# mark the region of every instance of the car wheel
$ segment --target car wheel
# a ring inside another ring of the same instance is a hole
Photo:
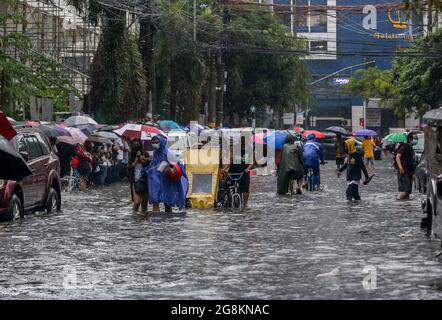
[[[51,188],[48,194],[48,197],[46,206],[46,210],[49,214],[51,212],[60,211],[61,209],[61,200],[59,195],[56,191],[55,189]]]
[[[23,206],[19,197],[15,194],[13,194],[11,198],[9,206],[2,218],[3,221],[11,221],[16,220],[22,218],[24,218],[24,213]]]

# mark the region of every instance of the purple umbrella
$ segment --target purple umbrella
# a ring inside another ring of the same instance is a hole
[[[367,129],[363,129],[365,130],[358,130],[353,133],[354,136],[359,137],[367,136],[371,137],[379,135],[375,132],[375,131]]]

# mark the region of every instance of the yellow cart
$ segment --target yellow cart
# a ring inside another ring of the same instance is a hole
[[[220,147],[209,147],[204,149],[187,148],[184,153],[184,161],[189,182],[189,188],[187,196],[190,202],[192,208],[213,208],[216,202],[218,193],[219,176],[220,172],[219,166],[220,160]]]

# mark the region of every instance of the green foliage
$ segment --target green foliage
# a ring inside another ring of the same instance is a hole
[[[281,24],[277,17],[270,15],[248,14],[236,16],[232,21],[232,30],[230,43],[233,47],[248,48],[250,50],[242,50],[238,53],[229,54],[228,69],[227,112],[233,113],[234,111],[243,110],[243,114],[248,114],[252,105],[262,109],[267,105],[274,107],[276,111],[295,111],[295,104],[301,107],[306,105],[310,99],[308,87],[310,76],[304,62],[298,56],[270,53],[265,51],[274,50],[305,50],[307,44],[290,34],[288,28]]]
[[[366,102],[370,98],[379,98],[384,102],[393,98],[396,92],[396,88],[394,87],[392,74],[390,70],[381,70],[375,67],[371,67],[367,69],[360,69],[356,71],[354,76],[351,77],[349,83],[341,86],[343,91],[348,92],[356,96],[361,95]]]
[[[442,103],[442,61],[441,57],[442,49],[442,29],[434,33],[430,34],[426,37],[418,39],[412,43],[412,47],[407,51],[410,53],[417,53],[423,56],[415,57],[403,57],[396,59],[392,69],[395,85],[397,88],[397,99],[395,105],[396,111],[400,114],[405,114],[415,110],[419,115],[423,115],[428,110],[439,107]]]
[[[56,106],[60,106],[59,100],[66,96],[68,91],[75,91],[72,85],[60,76],[60,65],[49,58],[33,50],[31,41],[27,36],[19,32],[8,32],[10,33],[0,35],[0,108],[5,109],[8,113],[12,113],[20,108],[23,112],[29,104],[30,96],[37,95],[45,95],[46,93],[56,101]],[[6,9],[0,13],[0,23],[24,23],[23,18],[16,13],[17,5],[17,0],[5,0]]]

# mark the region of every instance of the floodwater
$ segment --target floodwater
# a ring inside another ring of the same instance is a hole
[[[330,163],[321,169],[325,191],[320,193],[313,192],[298,196],[276,197],[275,192],[276,177],[252,177],[252,193],[249,208],[242,213],[218,210],[189,210],[184,214],[142,215],[131,212],[128,184],[118,184],[86,192],[63,193],[63,211],[55,214],[31,214],[21,221],[0,224],[0,298],[17,299],[109,299],[374,299],[442,299],[442,258],[435,257],[440,249],[440,241],[428,237],[420,227],[422,215],[420,207],[421,196],[415,193],[411,202],[396,201],[397,189],[395,177],[389,161],[377,161],[377,175],[368,186],[361,186],[362,202],[349,204],[345,199],[346,180],[336,178],[334,165]]]

